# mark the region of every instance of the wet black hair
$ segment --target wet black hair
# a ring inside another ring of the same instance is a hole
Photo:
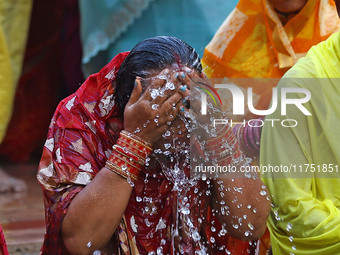
[[[176,63],[180,66],[186,66],[200,73],[202,72],[202,68],[199,56],[193,48],[183,41],[177,38],[169,36],[159,36],[147,39],[146,39],[138,43],[131,51],[122,64],[117,74],[116,87],[116,93],[115,100],[121,110],[122,114],[133,90],[136,77],[146,78],[149,73],[147,71],[160,71]]]

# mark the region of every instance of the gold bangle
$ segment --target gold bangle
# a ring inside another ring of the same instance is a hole
[[[127,173],[126,173],[117,167],[117,166],[109,164],[108,163],[107,161],[105,167],[112,172],[113,172],[126,179],[128,178]]]
[[[107,161],[106,164],[107,167],[108,165],[108,169],[126,179],[128,179],[130,177],[133,181],[137,181],[138,179],[138,177],[132,173],[122,170],[122,169],[113,163],[109,161]]]
[[[124,130],[119,133],[126,138],[129,139],[133,140],[133,141],[142,146],[147,148],[148,149],[152,151],[152,148],[150,144],[139,137]]]
[[[134,159],[131,157],[130,157],[131,159],[142,167],[145,163],[145,160],[144,160],[138,155],[134,153],[132,152],[134,151],[129,150],[129,153],[133,155],[134,157],[138,158],[138,161]],[[121,155],[125,157],[127,157],[130,155],[124,154],[119,150],[118,150],[114,148],[118,147],[122,150],[124,151],[123,147],[119,146],[121,145],[115,144],[113,147],[113,149]]]

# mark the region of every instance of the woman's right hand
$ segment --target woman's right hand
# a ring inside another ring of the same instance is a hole
[[[125,130],[138,136],[145,141],[153,145],[159,140],[169,127],[183,106],[183,98],[189,96],[189,91],[180,85],[180,79],[174,74],[170,76],[167,68],[159,74],[150,78],[144,79],[137,77],[135,81],[135,87],[125,108],[124,113],[124,128]],[[146,90],[143,94],[142,80],[148,84],[144,84]]]

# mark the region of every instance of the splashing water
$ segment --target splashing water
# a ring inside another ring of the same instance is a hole
[[[187,111],[175,117],[181,121],[181,125],[177,125],[172,129],[166,130],[162,136],[164,140],[162,149],[154,149],[153,156],[157,160],[162,169],[162,173],[172,185],[172,192],[174,194],[174,216],[170,228],[173,251],[178,251],[174,254],[185,254],[186,246],[185,240],[190,240],[197,248],[194,253],[200,255],[211,254],[209,246],[217,245],[215,238],[211,236],[205,236],[205,232],[197,228],[202,224],[206,224],[207,220],[206,216],[195,209],[200,207],[205,202],[201,202],[207,197],[212,197],[212,179],[208,174],[204,174],[198,177],[192,177],[184,169],[192,170],[192,162],[199,162],[210,163],[209,157],[205,158],[203,156],[193,155],[191,146],[196,139],[201,141],[204,149],[205,141],[209,138],[214,138],[218,136],[217,130],[206,123],[211,123],[211,117],[207,122],[203,122],[190,112]],[[176,90],[176,85],[169,81],[167,75],[158,75],[156,78],[166,80],[165,86],[158,89],[151,89],[150,94],[151,98],[164,97],[166,90]],[[148,204],[148,206],[142,207],[141,214],[153,215],[156,211],[151,205],[154,202],[147,197],[136,196],[136,202]],[[211,233],[215,233],[220,237],[227,235],[226,227],[222,224],[221,228],[217,228],[215,222],[209,222]],[[214,211],[215,214],[230,215],[230,209],[224,200],[221,200],[221,211]],[[162,246],[166,245],[166,239],[161,239],[159,247],[154,251],[147,253],[151,255],[165,254]],[[218,192],[222,198],[228,195],[226,191],[228,187],[223,186],[223,182],[218,182]],[[247,218],[247,214],[242,217],[236,220],[237,224],[233,224],[233,228],[238,229]],[[153,224],[146,218],[143,223],[149,228],[163,227],[161,223],[157,224]],[[190,96],[189,102],[200,101],[200,92]],[[244,236],[250,236],[255,227],[249,223],[247,227],[250,229],[244,232]],[[243,187],[228,188],[230,192],[243,193]],[[214,113],[218,112],[213,104],[208,103],[207,107]],[[156,175],[146,175],[143,183],[147,184],[150,178]],[[156,111],[161,106],[152,103],[151,108]],[[248,205],[249,213],[256,213],[256,209]],[[232,151],[226,143],[221,149]],[[238,208],[246,207],[235,200],[234,200]],[[226,254],[231,254],[228,250],[222,247],[217,248],[224,250]],[[260,194],[264,196],[267,195],[264,187]],[[203,190],[200,188],[201,182],[203,187],[208,187]],[[158,123],[158,117],[152,121]],[[151,122],[143,124],[144,128]],[[239,162],[236,158],[234,164]],[[248,178],[254,177],[249,174]],[[170,121],[168,125],[173,125]],[[168,161],[163,161],[164,157]],[[150,162],[146,162],[147,167]],[[197,136],[192,135],[197,133]],[[247,162],[248,159],[243,159]]]

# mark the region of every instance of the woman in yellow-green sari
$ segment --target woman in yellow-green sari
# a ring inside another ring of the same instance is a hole
[[[0,1],[0,104],[0,144],[1,144],[5,136],[8,124],[12,115],[13,104],[17,85],[21,72],[29,25],[32,4],[32,0],[20,0],[16,1],[8,0]],[[11,191],[22,191],[26,187],[23,182],[7,175],[0,167],[0,193]]]
[[[337,31],[340,25],[340,21],[337,16],[334,0],[240,0],[236,7],[221,26],[205,50],[202,60],[205,72],[209,78],[229,78],[243,89],[252,86],[254,95],[254,105],[256,109],[263,110],[268,108],[272,95],[272,88],[276,86],[279,79],[297,62],[299,58],[303,57],[312,46],[326,39],[332,34]],[[243,128],[243,125],[238,125],[234,128],[243,150],[249,156],[258,156],[260,145],[260,128]],[[219,93],[223,102],[223,108],[226,112],[230,112],[230,99],[226,93]],[[260,253],[264,255],[270,244],[267,232],[261,241]],[[234,120],[242,121],[258,117],[248,112],[242,116],[229,116]],[[244,79],[245,78],[270,78],[261,83],[254,84],[254,80]]]
[[[4,137],[8,123],[10,119],[12,111],[13,103],[16,87],[21,71],[29,24],[32,0],[11,1],[0,1],[0,18],[1,16],[0,25],[0,100],[1,104],[0,111],[0,144]]]
[[[306,115],[294,106],[287,108],[287,115],[282,117],[279,110],[267,117],[273,119],[295,119],[288,125],[299,125],[289,128],[278,125],[273,128],[269,126],[265,126],[262,133],[260,161],[262,165],[283,166],[291,167],[289,172],[267,173],[262,175],[263,179],[271,194],[274,207],[272,207],[268,225],[271,235],[273,254],[340,254],[340,181],[339,177],[340,151],[339,141],[340,133],[340,33],[336,33],[327,40],[312,48],[305,58],[300,59],[296,65],[288,71],[279,83],[278,88],[295,87],[309,90],[311,94],[311,99],[302,105],[310,112],[310,116]],[[305,97],[300,92],[290,96],[290,98]]]

